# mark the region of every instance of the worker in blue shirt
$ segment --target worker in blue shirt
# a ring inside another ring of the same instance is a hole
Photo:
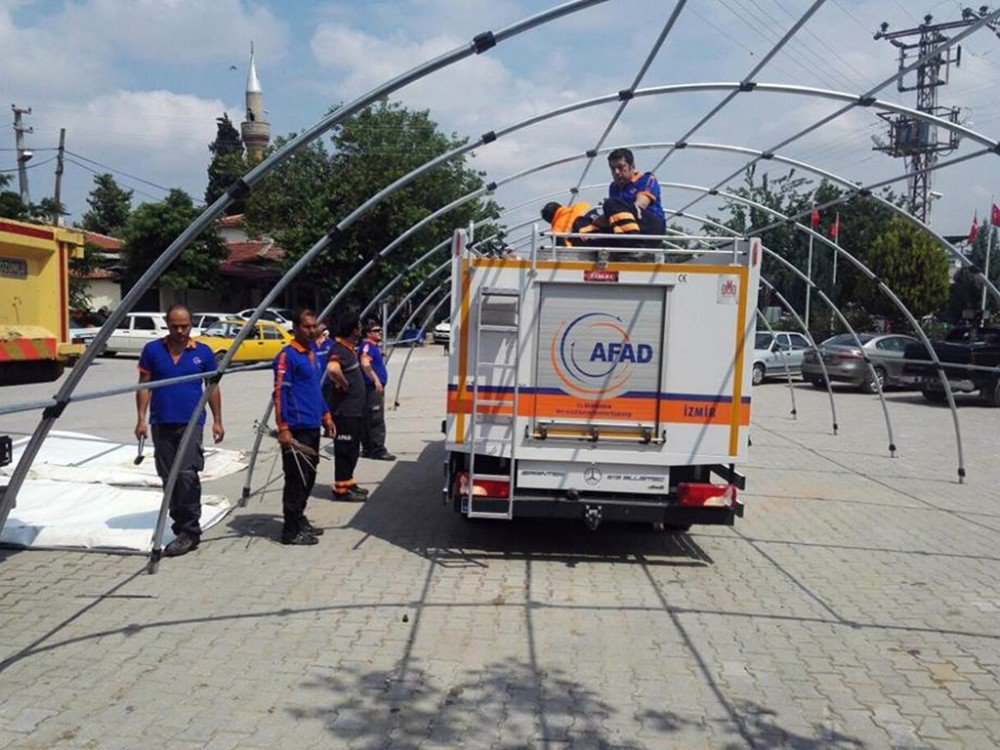
[[[195,380],[150,390],[136,390],[137,423],[134,432],[139,441],[147,439],[151,425],[156,471],[164,483],[175,460],[181,460],[180,470],[169,503],[174,539],[164,548],[164,555],[170,557],[183,555],[197,548],[200,542],[201,490],[199,472],[204,469],[204,454],[202,444],[202,428],[205,422],[204,409],[198,417],[198,429],[183,458],[177,459],[178,447],[186,427],[202,395],[203,381]],[[201,373],[210,373],[216,371],[216,363],[210,347],[191,339],[192,320],[190,311],[185,305],[174,305],[165,313],[169,332],[166,337],[148,342],[142,350],[138,365],[141,383]],[[221,442],[226,434],[222,422],[221,393],[218,385],[207,400],[213,416],[213,438],[215,443]],[[148,426],[145,415],[151,404]]]
[[[362,428],[361,451],[362,456],[376,460],[393,461],[397,457],[388,451],[385,445],[386,429],[384,406],[384,390],[389,380],[381,346],[382,336],[382,326],[376,321],[369,318],[363,329],[363,340],[358,346],[357,351],[366,386],[365,410]]]
[[[609,152],[608,161],[613,180],[609,187],[609,194],[603,205],[604,220],[612,234],[623,234],[664,235],[666,228],[665,218],[659,184],[652,172],[641,172],[636,170],[632,151],[623,147]]]
[[[320,379],[323,372],[313,347],[317,326],[315,314],[309,308],[296,311],[293,326],[293,341],[282,349],[274,360],[274,409],[284,473],[282,545],[314,545],[324,530],[312,524],[305,516],[305,508],[315,482],[320,446],[320,427],[329,438],[335,435],[335,427],[321,390]]]

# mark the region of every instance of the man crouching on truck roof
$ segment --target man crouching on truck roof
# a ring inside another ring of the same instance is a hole
[[[541,218],[550,224],[552,232],[556,234],[577,234],[606,231],[606,226],[602,228],[602,218],[598,209],[594,209],[589,203],[583,202],[577,203],[571,206],[564,206],[557,202],[549,202],[541,210]],[[557,237],[555,244],[561,247],[587,245],[586,238],[575,238]]]
[[[613,180],[609,187],[609,195],[603,205],[604,220],[612,233],[626,234],[664,235],[666,228],[665,218],[658,181],[651,172],[636,171],[633,152],[626,148],[619,148],[609,152],[608,161]]]

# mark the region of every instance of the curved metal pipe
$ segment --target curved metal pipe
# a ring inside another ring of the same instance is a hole
[[[431,300],[433,296],[451,284],[451,279],[447,278],[439,284],[427,294],[402,325],[402,330],[405,331],[420,312]],[[388,351],[385,354],[385,364],[388,365],[395,350],[398,342],[393,342],[392,346],[388,347]]]
[[[468,43],[413,68],[346,104],[286,144],[237,181],[196,219],[150,266],[109,317],[57,393],[56,406],[45,410],[16,466],[0,502],[0,531],[4,525],[18,493],[42,443],[84,374],[113,331],[138,300],[191,242],[223,213],[234,200],[242,197],[269,172],[298,150],[302,148],[336,125],[379,99],[461,59],[484,52],[496,44],[533,28],[608,0],[571,0],[563,4],[521,20],[496,32],[484,32]],[[159,546],[165,514],[161,511],[151,557],[150,572],[154,572],[160,555]],[[192,421],[179,447],[178,457],[190,442],[193,426]],[[165,493],[164,508],[168,501],[169,493]],[[175,484],[177,471],[172,468]],[[252,327],[255,319],[246,325]],[[212,391],[214,384],[205,390]]]
[[[809,342],[811,349],[816,353],[821,369],[830,405],[832,417],[832,431],[834,436],[838,435],[839,426],[837,417],[832,385],[827,368],[817,344],[804,322],[791,305],[772,285],[768,285],[784,308],[791,314]]]
[[[385,333],[388,334],[389,327],[399,313],[414,296],[432,280],[443,271],[450,268],[451,264],[450,258],[438,266],[406,295],[400,302],[386,320],[385,325]],[[406,329],[407,324],[405,322],[402,330]]]
[[[437,245],[420,257],[411,263],[402,271],[381,289],[368,303],[358,315],[363,320],[374,307],[400,282],[410,273],[436,253],[448,245],[448,240]]]
[[[923,344],[935,366],[951,409],[954,427],[958,457],[958,471],[959,483],[963,483],[966,475],[960,425],[953,393],[939,358],[925,333],[911,312],[883,281],[862,262],[842,247],[818,233],[776,210],[746,198],[722,191],[714,191],[721,197],[756,208],[779,218],[783,224],[792,223],[797,229],[806,233],[832,249],[834,253],[844,257],[880,289],[906,318]],[[821,297],[827,297],[815,284],[792,264],[772,252],[767,251],[774,257],[803,278]],[[875,382],[888,422],[888,414],[881,388],[873,368],[858,338],[858,344]],[[677,183],[669,183],[674,187],[706,193],[714,189],[701,186],[694,186]],[[754,230],[750,235],[757,234],[760,230]],[[846,320],[837,313],[842,321]]]
[[[399,397],[403,381],[409,361],[414,347],[411,347],[407,354],[397,382],[396,393],[394,399],[394,410],[399,407]],[[450,300],[451,295],[447,294],[431,309],[424,321],[424,328],[429,322],[445,302]]]
[[[779,349],[781,354],[781,358],[786,376],[792,407],[790,412],[793,419],[797,419],[797,410],[795,398],[795,394],[790,369],[784,351]],[[775,339],[776,341],[776,335],[772,327],[769,322],[761,311],[758,308],[756,311],[758,320],[760,320]]]

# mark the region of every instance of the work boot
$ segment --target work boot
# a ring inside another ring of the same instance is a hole
[[[318,538],[312,534],[308,533],[301,529],[298,533],[293,536],[288,536],[282,533],[281,542],[284,545],[290,545],[303,546],[314,545],[318,543]]]
[[[337,500],[349,502],[364,502],[368,497],[368,492],[356,486],[351,486],[347,491],[334,495]]]
[[[321,536],[325,533],[325,529],[314,525],[303,515],[300,521],[300,530],[306,533],[317,537]]]
[[[199,538],[183,533],[181,533],[177,538],[172,541],[164,548],[163,555],[166,557],[177,557],[182,556],[196,549],[199,545]]]

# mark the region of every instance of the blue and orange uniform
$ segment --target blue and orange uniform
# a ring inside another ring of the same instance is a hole
[[[284,520],[281,540],[287,543],[296,537],[308,524],[304,516],[306,504],[315,482],[317,464],[319,459],[320,429],[329,412],[321,391],[320,379],[323,371],[315,351],[293,340],[281,350],[274,361],[274,410],[278,430],[289,430],[295,441],[310,450],[304,451],[292,447],[283,449],[282,458],[285,481],[282,500]]]
[[[604,205],[604,214],[613,233],[664,234],[666,225],[659,182],[651,172],[636,172],[625,186],[613,181],[609,187],[609,196]],[[635,202],[641,196],[646,197],[650,202],[645,208],[639,209]]]

